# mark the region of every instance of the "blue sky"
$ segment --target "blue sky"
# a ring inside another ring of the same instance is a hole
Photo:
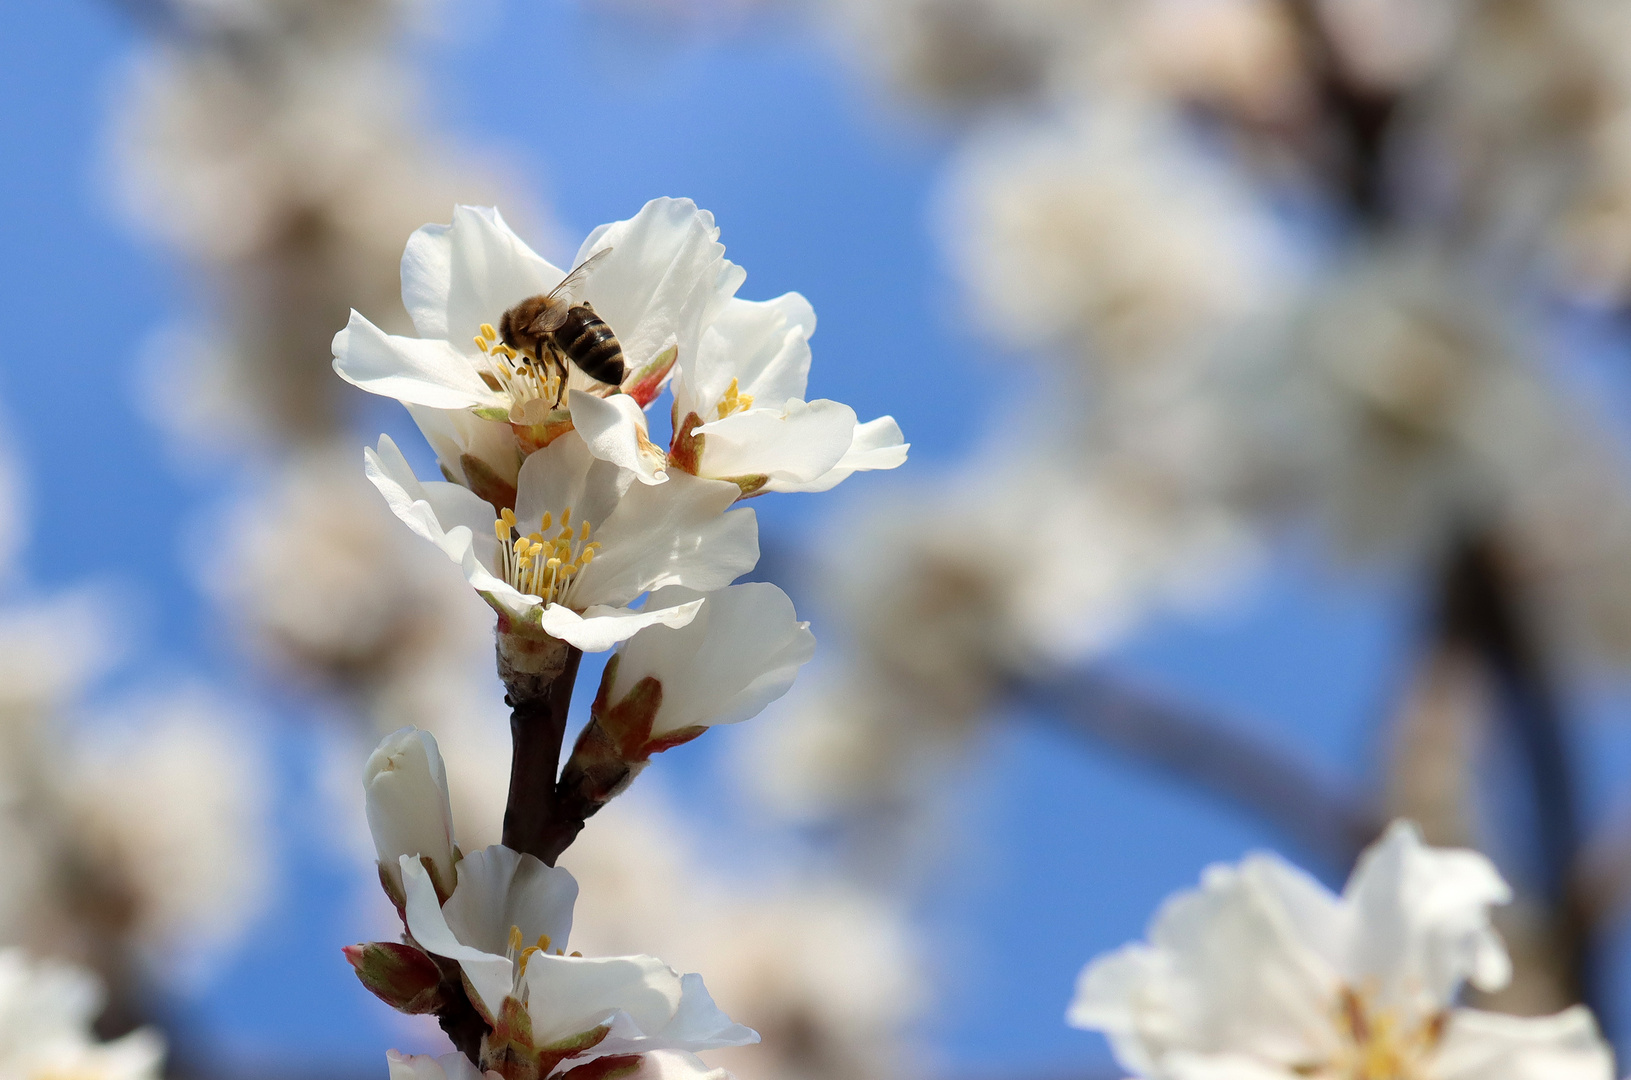
[[[981,434],[965,388],[1001,362],[957,329],[954,290],[942,275],[927,208],[949,146],[945,135],[884,110],[819,40],[794,25],[766,25],[724,41],[640,34],[552,0],[483,4],[480,25],[419,47],[437,123],[471,146],[497,147],[572,238],[661,194],[688,195],[717,214],[733,259],[749,268],[746,297],[802,290],[820,313],[811,394],[851,402],[861,415],[895,414],[915,446],[909,468],[926,474],[960,460]],[[0,37],[14,46],[0,73],[0,326],[0,420],[27,473],[33,531],[12,596],[94,581],[118,584],[116,618],[132,653],[108,694],[194,672],[253,693],[242,663],[217,636],[181,556],[184,530],[232,484],[226,470],[177,472],[133,404],[131,365],[147,332],[173,316],[185,295],[176,267],[133,237],[112,210],[99,149],[110,85],[133,41],[109,3],[0,5]],[[1061,1017],[1075,972],[1087,957],[1137,936],[1158,900],[1213,862],[1277,840],[1232,810],[1019,716],[976,746],[958,812],[968,827],[923,903],[941,1000],[924,1033],[952,1076],[1037,1075],[1107,1060],[1097,1038],[1064,1028]],[[1120,651],[1122,671],[1218,707],[1244,724],[1357,777],[1372,769],[1371,729],[1401,680],[1413,608],[1398,584],[1322,579],[1292,553],[1289,564],[1227,610],[1188,622],[1164,621]],[[373,1069],[389,1037],[380,1007],[354,985],[336,950],[356,938],[338,872],[302,836],[303,751],[318,735],[312,721],[286,702],[270,704],[283,764],[283,884],[273,913],[186,1014],[231,1057],[287,1047],[314,1061]],[[769,541],[795,550],[833,503],[762,499],[758,508]],[[662,764],[683,782],[707,775],[734,735],[726,730],[673,754]],[[1588,742],[1599,791],[1627,758],[1627,737],[1611,724],[1593,724]],[[504,64],[515,41],[538,42],[538,65]],[[561,144],[572,129],[601,133],[594,148]],[[1007,393],[1036,393],[1022,367]],[[716,824],[731,808],[707,807]]]

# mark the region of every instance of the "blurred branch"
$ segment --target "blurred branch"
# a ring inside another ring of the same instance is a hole
[[[1596,1006],[1601,986],[1592,948],[1592,902],[1582,890],[1580,820],[1575,796],[1576,782],[1568,751],[1560,693],[1548,669],[1543,647],[1531,624],[1497,541],[1486,531],[1472,531],[1454,546],[1440,573],[1433,651],[1466,649],[1485,663],[1500,695],[1497,714],[1507,724],[1522,750],[1534,807],[1535,848],[1542,868],[1541,894],[1549,909],[1546,952],[1556,962],[1559,997]]]
[[[1316,130],[1339,132],[1338,145],[1314,145],[1304,148],[1314,166],[1326,172],[1334,191],[1343,194],[1357,214],[1372,224],[1384,221],[1387,213],[1385,156],[1387,133],[1397,109],[1398,97],[1359,85],[1343,71],[1341,62],[1324,26],[1318,4],[1311,0],[1287,0],[1288,11],[1302,39],[1303,53],[1314,80],[1321,108],[1330,122]]]
[[[1235,729],[1221,720],[1094,673],[1059,680],[1020,682],[1015,688],[1018,698],[1063,724],[1068,729],[1192,783],[1247,810],[1335,870],[1346,872],[1362,849],[1380,832],[1380,819],[1366,801],[1348,791],[1346,782],[1322,774],[1310,763]]]

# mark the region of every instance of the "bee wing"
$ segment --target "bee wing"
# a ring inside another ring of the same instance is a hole
[[[588,279],[592,268],[614,249],[607,247],[595,252],[570,272],[548,295],[550,312],[558,305],[564,321],[564,314],[576,301]]]

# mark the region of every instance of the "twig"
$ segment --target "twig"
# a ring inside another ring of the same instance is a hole
[[[1074,731],[1184,779],[1249,811],[1337,871],[1346,871],[1366,844],[1376,837],[1381,823],[1365,801],[1348,792],[1346,783],[1321,774],[1308,763],[1228,727],[1222,722],[1093,673],[1059,680],[1021,682],[1015,688],[1020,700],[1036,707]]]
[[[560,671],[547,680],[533,679],[507,668],[503,656],[500,665],[508,693],[505,701],[511,706],[512,768],[501,842],[516,851],[531,854],[552,866],[583,827],[583,820],[561,802],[557,794],[557,775],[574,685],[582,654],[577,648],[568,648]]]

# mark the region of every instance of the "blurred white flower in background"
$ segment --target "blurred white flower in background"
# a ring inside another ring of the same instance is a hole
[[[736,1020],[761,1032],[761,1044],[741,1051],[712,1051],[707,1057],[745,1080],[879,1080],[917,1074],[919,1060],[907,1032],[929,1003],[926,966],[904,912],[891,900],[836,878],[786,871],[752,873],[744,864],[712,865],[698,853],[707,835],[683,818],[658,783],[646,779],[590,819],[582,839],[561,858],[580,883],[581,899],[573,929],[575,943],[590,954],[613,954],[636,948],[654,952],[683,969],[704,971],[716,1002]]]
[[[163,1040],[150,1030],[138,1030],[106,1043],[97,1039],[91,1029],[103,1003],[103,991],[91,973],[60,962],[31,959],[21,948],[0,949],[0,1075],[21,1078],[73,1077],[77,1080],[159,1080],[165,1051]]]
[[[969,320],[984,330],[992,344],[1007,351],[1061,352],[1088,365],[1103,383],[1157,378],[1163,365],[1197,357],[1219,331],[1270,308],[1283,286],[1276,275],[1282,242],[1240,181],[1186,140],[1177,119],[1150,102],[1109,101],[1028,127],[1011,124],[979,134],[965,143],[953,171],[941,229],[954,266],[967,286]]]

